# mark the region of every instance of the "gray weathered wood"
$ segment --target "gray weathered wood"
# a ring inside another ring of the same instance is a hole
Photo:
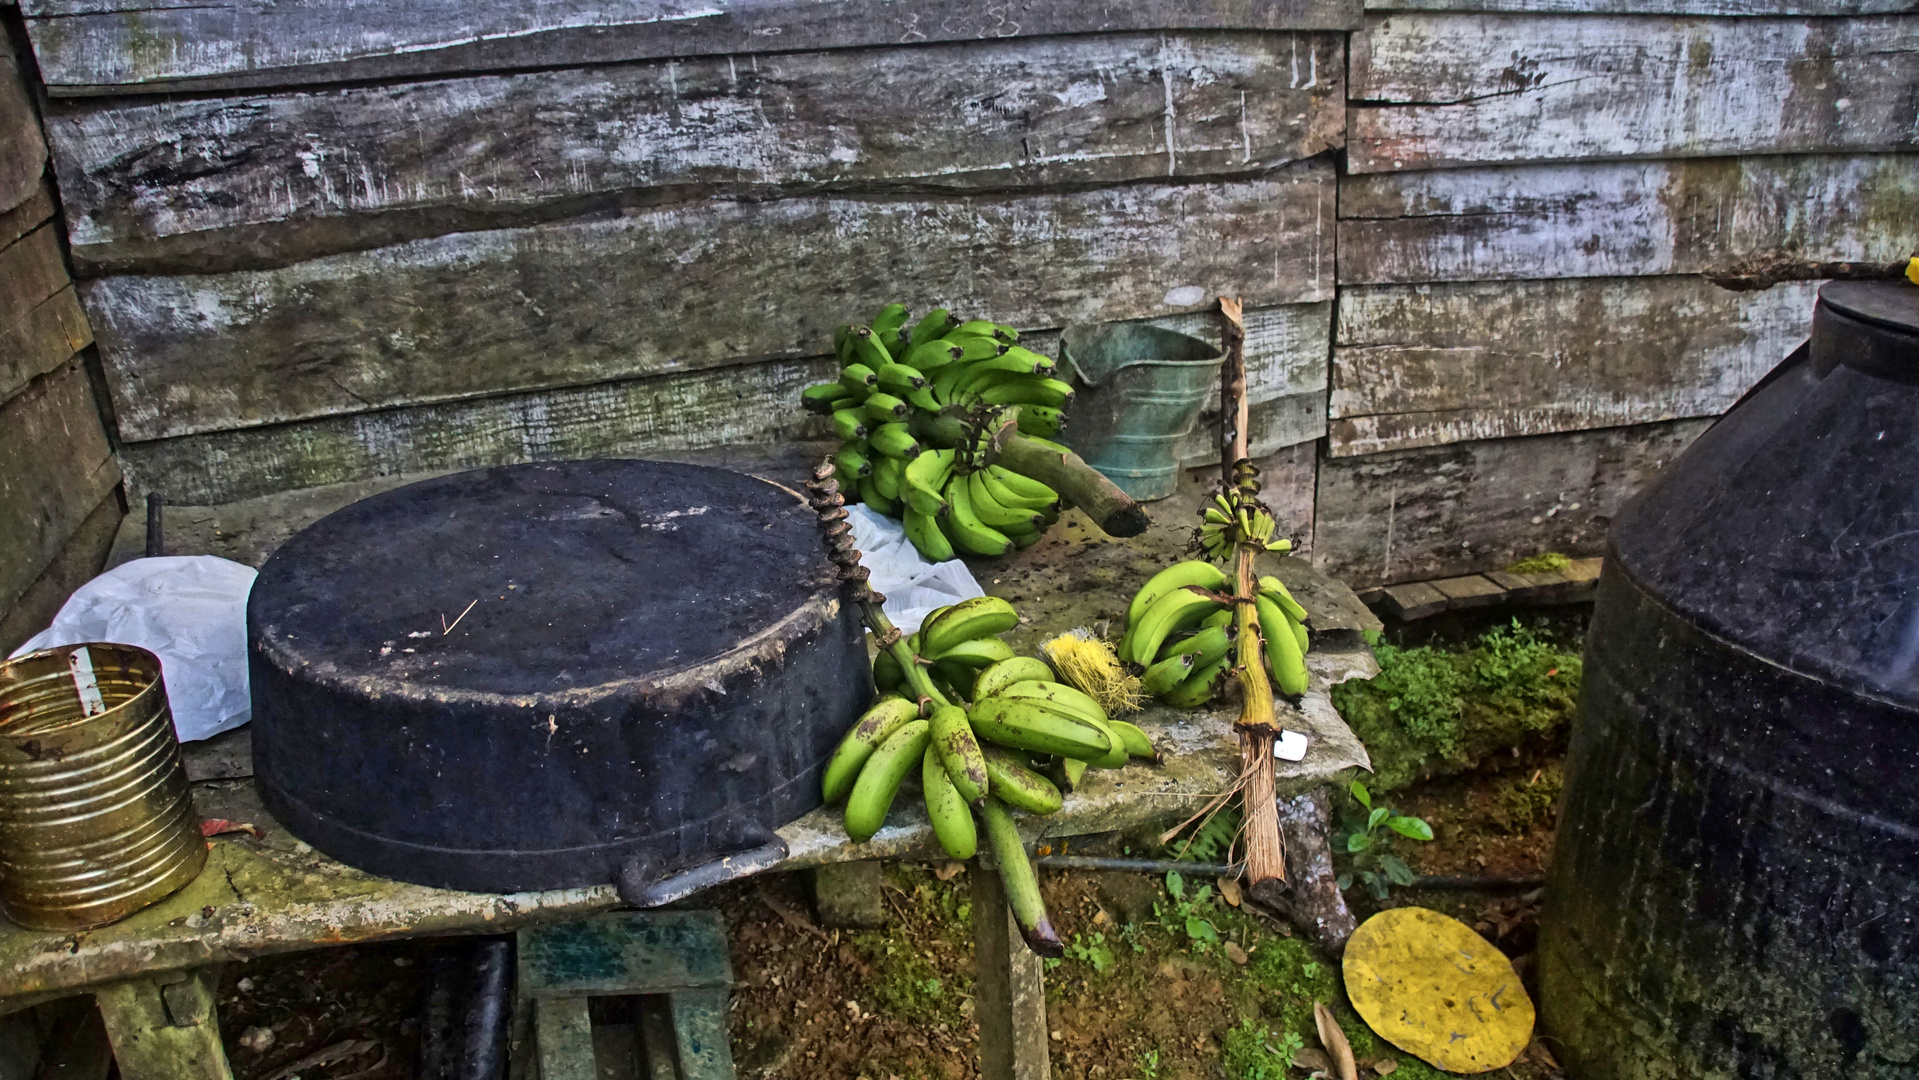
[[[32,194],[13,208],[0,213],[0,249],[10,245],[50,219],[54,212],[54,201],[52,188],[43,179]]]
[[[282,491],[401,473],[419,473],[529,461],[605,456],[639,456],[733,444],[774,443],[828,434],[824,420],[795,407],[804,386],[832,377],[837,365],[826,359],[775,362],[444,404],[331,417],[297,423],[123,445],[122,456],[136,500],[147,491],[161,491],[169,501],[199,505],[221,504]]]
[[[5,400],[36,377],[57,368],[92,339],[62,259],[57,227],[51,224],[54,208],[51,191],[43,183],[23,203],[0,215],[0,400]]]
[[[27,86],[25,77],[11,48],[4,40],[0,40],[0,211],[10,210],[33,196],[38,189],[47,159],[47,148]]]
[[[82,264],[137,268],[152,260],[188,261],[199,270],[270,264],[462,227],[643,188],[708,185],[794,191],[812,188],[996,189],[1249,172],[1312,156],[1339,145],[1344,130],[1343,38],[1330,34],[1214,34],[1106,36],[942,45],[911,51],[911,63],[890,62],[869,51],[705,58],[246,96],[67,102],[49,117],[72,243]]]
[[[94,993],[120,1075],[127,1080],[232,1080],[232,1073],[219,1035],[216,997],[217,967],[167,974],[103,986]]]
[[[1350,176],[1341,180],[1337,253],[1340,284],[1695,273],[1758,253],[1777,252],[1808,261],[1893,262],[1919,249],[1919,154],[1770,156],[1638,162],[1506,166]]]
[[[1012,915],[997,870],[976,859],[969,863],[975,962],[974,1003],[979,1032],[979,1074],[982,1080],[1051,1080],[1042,961],[1026,944]]]
[[[766,203],[710,202],[643,210],[613,219],[458,234],[314,260],[278,270],[174,277],[116,276],[89,282],[82,292],[108,374],[123,438],[140,440],[527,389],[555,387],[819,351],[837,323],[900,299],[921,310],[936,303],[1024,326],[1172,314],[1226,291],[1259,306],[1329,298],[1334,190],[1326,161],[1291,164],[1261,179],[1211,185],[1130,185],[1056,194],[926,199],[795,198]]]
[[[1844,19],[1678,19],[1655,16],[1554,16],[1410,13],[1371,17],[1351,48],[1348,167],[1354,174],[1504,162],[1706,156],[1752,153],[1889,151],[1919,147],[1910,88],[1919,82],[1919,17],[1881,16]]]
[[[34,229],[0,250],[0,328],[10,328],[24,320],[30,312],[69,284],[69,277],[61,253],[57,226],[50,222]]]
[[[68,285],[25,313],[18,322],[0,329],[0,400],[28,385],[33,378],[53,370],[92,341],[90,329],[73,286]]]
[[[1491,440],[1320,461],[1315,528],[1314,565],[1358,587],[1493,570],[1541,550],[1594,555],[1601,550],[1611,518],[1623,501],[1650,479],[1711,422],[1707,419],[1522,438]]]
[[[585,996],[539,998],[533,1002],[540,1080],[596,1080],[600,1074],[595,1060],[588,1000]]]
[[[1862,16],[1919,12],[1919,4],[1912,0],[1364,0],[1367,12],[1410,11],[1489,12],[1545,14],[1649,14],[1723,16]]]
[[[34,382],[0,406],[0,609],[6,609],[53,562],[74,532],[120,480],[120,472],[100,421],[85,368],[76,360]]]
[[[1334,352],[1329,451],[1337,457],[1453,442],[1614,426],[1721,413],[1807,336],[1817,283],[1797,281],[1754,292],[1729,292],[1692,277],[1354,287],[1342,292]]]
[[[125,514],[117,492],[111,492],[83,519],[48,566],[10,603],[0,603],[0,655],[9,654],[27,639],[47,626],[75,589],[103,570]],[[98,1077],[105,1080],[104,1067]]]
[[[1097,3],[1028,2],[981,4],[949,0],[625,0],[552,0],[536,4],[473,4],[458,0],[360,3],[344,8],[327,0],[291,0],[241,7],[170,0],[27,0],[24,8],[44,79],[54,95],[273,86],[587,64],[637,59],[776,52],[1085,33],[1173,29],[1351,29],[1359,24],[1360,0],[1103,0]]]

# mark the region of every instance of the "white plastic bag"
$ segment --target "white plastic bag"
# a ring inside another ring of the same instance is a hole
[[[242,564],[209,555],[136,559],[103,573],[78,589],[60,610],[50,626],[19,647],[14,656],[39,649],[91,641],[137,646],[158,655],[176,732],[182,741],[202,740],[245,723],[251,718],[246,651],[245,606],[257,571]]]
[[[850,527],[861,554],[861,564],[870,571],[869,585],[887,598],[882,610],[903,633],[914,633],[931,610],[984,594],[982,589],[961,559],[929,564],[905,536],[901,523],[858,504],[848,507]]]

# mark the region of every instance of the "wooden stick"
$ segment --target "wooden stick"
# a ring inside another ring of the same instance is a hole
[[[1222,368],[1221,405],[1221,462],[1222,476],[1226,483],[1232,483],[1233,464],[1248,455],[1249,437],[1249,404],[1247,398],[1244,353],[1244,332],[1241,301],[1237,298],[1220,296],[1222,346],[1226,355]]]

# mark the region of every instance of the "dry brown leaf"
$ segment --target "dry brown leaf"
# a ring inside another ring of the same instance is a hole
[[[1319,1038],[1333,1062],[1333,1074],[1340,1080],[1358,1080],[1357,1067],[1351,1046],[1327,1006],[1315,1001],[1314,1016]]]
[[[756,894],[763,904],[789,926],[823,940],[827,938],[825,932],[813,924],[810,920],[788,905],[769,894],[762,888],[756,888]]]
[[[1231,906],[1240,907],[1242,900],[1241,890],[1237,880],[1232,878],[1219,878],[1218,883],[1218,888],[1222,898]]]
[[[1224,952],[1233,963],[1240,965],[1248,964],[1249,954],[1235,942],[1227,941],[1224,946]]]
[[[1382,1077],[1389,1076],[1397,1070],[1398,1062],[1391,1058],[1380,1058],[1373,1062],[1371,1068],[1375,1074]]]
[[[1330,1072],[1333,1067],[1331,1060],[1324,1051],[1314,1048],[1302,1048],[1294,1053],[1291,1060],[1292,1067],[1315,1072]]]
[[[943,882],[950,881],[960,874],[964,867],[963,863],[956,861],[948,861],[934,868],[934,874],[937,879]]]

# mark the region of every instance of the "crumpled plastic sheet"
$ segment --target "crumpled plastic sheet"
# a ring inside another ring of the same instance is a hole
[[[887,617],[905,634],[916,632],[925,616],[937,608],[982,595],[983,590],[962,560],[954,559],[938,563],[928,563],[906,537],[901,523],[858,504],[848,507],[848,521],[861,554],[861,563],[869,572],[869,586],[887,597],[883,609]]]
[[[50,626],[19,647],[14,656],[41,649],[90,642],[138,646],[158,656],[176,731],[181,741],[201,740],[246,723],[250,717],[245,608],[257,571],[242,564],[212,556],[174,556],[136,559],[101,574],[78,589],[58,612]]]

